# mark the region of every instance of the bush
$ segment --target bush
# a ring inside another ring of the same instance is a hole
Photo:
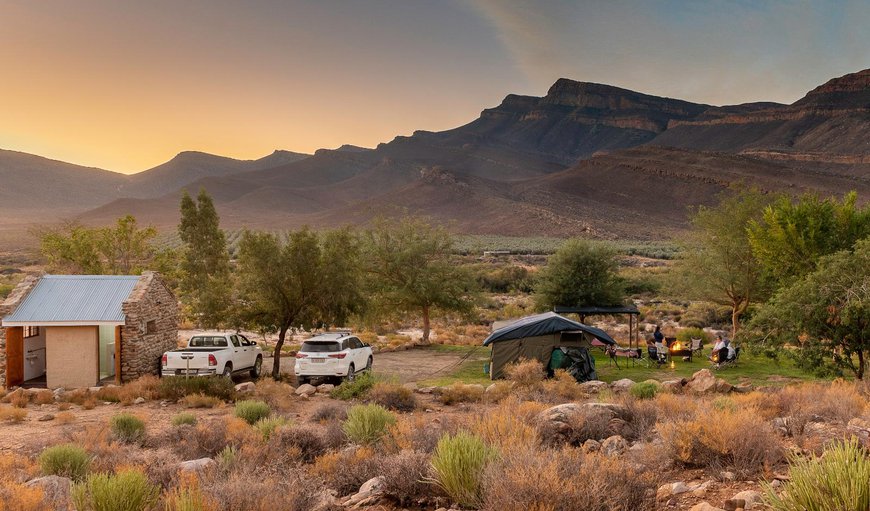
[[[404,412],[412,412],[417,406],[417,399],[412,390],[397,384],[384,382],[378,382],[373,386],[368,395],[369,400],[388,409]]]
[[[693,327],[689,328],[684,328],[678,331],[676,336],[677,340],[685,346],[691,347],[691,340],[700,338],[705,346],[710,346],[711,340],[710,334],[701,328]]]
[[[347,417],[347,407],[344,405],[333,403],[324,403],[314,410],[311,416],[311,420],[317,422],[327,422],[335,420],[344,421]]]
[[[335,399],[348,400],[362,397],[376,384],[376,378],[369,371],[358,375],[352,382],[345,381],[337,387],[333,389],[330,395]]]
[[[790,480],[786,481],[779,495],[770,485],[766,487],[765,502],[775,511],[813,510],[818,511],[867,511],[870,507],[870,456],[856,438],[845,442],[841,442],[826,450],[822,457],[796,458],[791,460],[789,472]]]
[[[163,399],[173,400],[177,401],[188,395],[197,394],[201,394],[219,399],[225,401],[231,401],[235,395],[235,390],[233,380],[220,376],[211,376],[207,377],[193,377],[189,378],[177,377],[168,377],[160,379],[160,383],[157,389],[157,396]]]
[[[652,382],[639,382],[632,385],[629,390],[631,395],[638,399],[651,399],[655,397],[659,389],[659,386]]]
[[[514,382],[519,386],[523,386],[527,387],[536,385],[544,380],[546,375],[543,365],[538,359],[522,359],[517,362],[509,364],[505,369],[506,378],[510,381]]]
[[[39,456],[38,461],[43,474],[48,475],[55,475],[69,478],[75,481],[79,481],[85,477],[88,471],[91,461],[91,457],[86,450],[79,446],[74,444],[62,444],[46,448]]]
[[[214,408],[223,402],[219,399],[212,396],[208,396],[204,394],[192,394],[182,397],[181,402],[186,408]]]
[[[159,496],[159,489],[156,485],[152,485],[142,471],[132,470],[127,470],[114,475],[106,474],[91,474],[84,482],[74,484],[71,491],[72,500],[78,511],[147,511],[156,506]]]
[[[237,511],[306,511],[316,508],[321,488],[312,481],[303,480],[299,474],[290,473],[285,475],[271,476],[258,472],[247,472],[233,471],[228,474],[216,473],[210,477],[206,477],[201,484],[202,492],[215,502],[215,509]]]
[[[384,434],[388,427],[396,424],[396,419],[394,415],[384,408],[378,405],[371,404],[369,405],[358,405],[351,408],[348,412],[348,417],[343,424],[343,429],[348,438],[353,441],[360,444],[371,444],[377,442]]]
[[[20,422],[24,421],[28,414],[28,412],[26,409],[15,407],[4,407],[0,409],[0,421],[9,422]]]
[[[437,484],[456,502],[463,507],[472,508],[478,508],[482,501],[482,479],[484,470],[490,461],[495,458],[495,452],[480,438],[465,432],[460,432],[453,436],[446,435],[440,440],[432,456],[431,462]]]
[[[248,400],[236,402],[234,415],[244,420],[249,424],[252,425],[262,419],[266,418],[270,415],[271,411],[268,405],[264,401]]]
[[[29,397],[27,393],[20,389],[12,393],[8,397],[9,401],[14,407],[21,408],[26,408],[29,402]]]
[[[538,443],[537,430],[523,421],[521,417],[516,414],[511,403],[506,403],[498,408],[478,417],[471,427],[473,432],[490,445],[497,446],[502,450],[532,446]]]
[[[205,496],[201,490],[196,478],[191,478],[178,487],[167,492],[163,499],[163,511],[214,511],[218,510],[216,502]]]
[[[288,424],[290,422],[284,417],[277,416],[275,417],[265,417],[258,420],[253,426],[262,436],[264,440],[268,441],[270,437],[275,430]]]
[[[381,463],[382,475],[384,479],[383,491],[385,495],[389,497],[401,505],[410,505],[424,497],[431,496],[433,488],[431,484],[427,482],[431,477],[429,459],[428,454],[411,451],[404,451],[396,454],[384,457]]]
[[[362,484],[374,477],[382,475],[382,458],[376,456],[370,448],[362,447],[352,449],[346,449],[341,451],[327,453],[317,458],[311,469],[311,473],[323,479],[327,487],[336,490],[340,496],[356,493]]]
[[[145,431],[145,423],[137,417],[131,414],[125,413],[120,413],[111,418],[110,425],[113,436],[115,439],[125,443],[134,443],[144,441]]]
[[[465,402],[478,402],[482,400],[484,395],[485,389],[482,385],[468,384],[468,385],[457,382],[447,387],[443,387],[438,398],[443,404],[448,405]]]
[[[53,392],[50,390],[44,389],[46,390],[41,390],[36,393],[33,398],[35,404],[41,405],[50,404],[54,404],[55,400]]]
[[[185,412],[177,414],[171,419],[171,424],[174,426],[188,425],[192,425],[196,424],[196,419],[195,415]]]
[[[317,457],[323,454],[327,451],[327,441],[323,433],[316,426],[308,425],[299,425],[301,426],[285,427],[275,430],[271,435],[269,444],[271,452],[287,452],[295,450],[298,451],[299,458],[304,462],[311,462]]]

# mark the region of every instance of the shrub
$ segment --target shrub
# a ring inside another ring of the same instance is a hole
[[[632,385],[629,390],[631,395],[638,399],[651,399],[655,397],[659,389],[659,386],[652,382],[639,382]]]
[[[384,382],[378,382],[370,390],[368,396],[369,400],[388,409],[403,412],[409,412],[414,410],[417,406],[417,399],[412,390],[403,386],[397,384]]]
[[[54,393],[50,390],[44,389],[46,390],[41,390],[36,393],[33,398],[35,404],[43,405],[47,404],[51,404],[55,402]]]
[[[336,399],[347,400],[363,397],[375,384],[377,379],[369,371],[358,375],[352,382],[345,381],[331,391],[331,396]]]
[[[327,451],[327,442],[325,436],[316,426],[308,425],[299,425],[301,426],[285,427],[281,428],[274,431],[270,438],[269,444],[271,452],[276,452],[297,451],[300,459],[305,462],[310,462]]]
[[[546,375],[543,365],[538,359],[522,359],[519,361],[508,365],[505,369],[506,378],[510,381],[514,382],[519,386],[523,386],[527,387],[536,385],[544,380]]]
[[[70,409],[71,408],[71,404],[67,402],[57,402],[57,407],[59,411],[65,411]]]
[[[216,398],[225,401],[229,401],[233,399],[235,395],[234,383],[230,379],[219,376],[211,376],[207,377],[194,377],[190,378],[174,377],[169,377],[160,379],[159,387],[156,390],[157,397],[176,401],[181,399],[185,396],[193,394],[202,394]]]
[[[431,462],[437,484],[456,502],[464,507],[475,508],[479,506],[482,501],[482,480],[483,472],[490,461],[495,458],[495,453],[480,437],[464,432],[460,432],[455,435],[445,435],[439,442],[432,456]]]
[[[149,482],[146,476],[141,471],[133,470],[127,470],[114,475],[101,473],[89,475],[84,482],[74,484],[71,491],[72,500],[78,511],[146,511],[152,509],[157,503],[159,495],[159,488]]]
[[[513,448],[525,447],[536,445],[538,441],[537,430],[523,421],[514,411],[512,406],[502,406],[497,409],[479,416],[476,421],[472,423],[471,430],[488,444],[499,447],[502,451]]]
[[[197,477],[191,477],[174,489],[166,492],[163,499],[163,511],[217,511],[218,507],[215,501],[205,496],[200,488]]]
[[[431,468],[428,454],[410,451],[404,451],[399,453],[384,457],[380,464],[384,481],[383,489],[385,495],[402,505],[410,505],[422,497],[431,496],[433,487],[427,480],[431,479]]]
[[[469,384],[465,384],[457,382],[447,387],[443,387],[439,395],[439,399],[444,405],[449,405],[466,402],[478,402],[482,400],[486,389],[481,385]]]
[[[18,391],[11,393],[8,397],[10,402],[14,407],[21,408],[26,408],[29,402],[29,397],[27,393],[20,389]]]
[[[792,511],[803,510],[826,511],[865,511],[870,508],[870,456],[856,438],[845,442],[841,442],[826,450],[822,457],[796,458],[791,460],[789,471],[790,478],[778,494],[770,485],[766,487],[765,502],[775,511]]]
[[[312,474],[323,479],[327,487],[336,490],[340,496],[356,493],[361,485],[368,480],[382,474],[382,458],[376,456],[370,448],[363,447],[348,449],[337,452],[331,452],[318,457],[311,468]]]
[[[314,410],[311,416],[311,420],[317,422],[326,422],[336,420],[344,421],[347,417],[347,407],[343,405],[334,403],[324,403]]]
[[[257,381],[254,393],[255,397],[265,402],[274,410],[288,411],[292,407],[294,394],[293,387],[283,382],[274,380],[270,377],[264,377]]]
[[[378,441],[384,434],[389,426],[395,424],[396,420],[395,416],[390,412],[384,408],[378,405],[371,404],[369,405],[358,405],[351,408],[348,412],[348,417],[343,424],[343,429],[348,438],[353,441],[360,444],[370,444]]]
[[[483,398],[487,403],[497,403],[505,399],[511,394],[513,387],[513,383],[505,381],[498,381],[492,384],[492,388],[488,391],[485,390]]]
[[[265,402],[253,400],[237,401],[235,408],[235,416],[245,420],[248,424],[253,425],[258,421],[269,416],[271,412],[271,410]]]
[[[69,478],[76,481],[83,479],[87,474],[91,461],[91,457],[86,450],[79,446],[74,444],[62,444],[46,448],[39,456],[38,461],[43,474],[48,475],[55,475]]]
[[[678,331],[676,336],[677,340],[685,346],[691,347],[691,340],[700,338],[705,346],[710,346],[711,340],[710,334],[701,328],[695,327],[690,327],[688,328],[684,328]]]
[[[66,411],[61,411],[56,416],[56,421],[60,424],[68,424],[74,422],[76,416],[72,412]]]
[[[440,421],[435,422],[423,415],[400,416],[396,424],[390,427],[383,441],[385,449],[394,452],[409,450],[430,453],[435,449],[440,439],[447,433],[455,433],[459,428],[459,423],[453,420],[448,416],[442,416]]]
[[[186,412],[182,412],[175,415],[171,420],[171,424],[174,426],[189,425],[193,425],[197,423],[195,415]]]
[[[120,413],[111,418],[110,425],[113,436],[115,439],[125,443],[134,443],[144,441],[145,431],[145,423],[140,419],[132,414],[124,413]]]
[[[262,436],[264,440],[268,441],[273,432],[277,429],[288,424],[290,422],[285,417],[278,416],[274,417],[265,417],[258,420],[253,426]]]
[[[301,475],[290,473],[285,475],[271,476],[258,472],[234,471],[227,473],[215,473],[206,477],[201,483],[202,493],[215,502],[216,509],[224,510],[267,511],[308,511],[316,508],[321,488],[313,482],[301,479]]]
[[[219,398],[199,393],[201,394],[193,394],[185,396],[181,399],[181,403],[188,408],[214,408],[223,402]]]
[[[544,397],[548,397],[551,402],[554,397],[563,400],[574,401],[586,397],[586,391],[577,383],[576,379],[563,369],[559,369],[554,372],[554,377],[543,382],[541,390]]]
[[[0,421],[9,422],[20,422],[24,421],[28,414],[28,412],[26,409],[15,407],[4,407],[0,409]]]

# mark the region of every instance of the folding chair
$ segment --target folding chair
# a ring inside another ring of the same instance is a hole
[[[703,356],[703,339],[699,338],[691,338],[691,352],[694,356],[696,354],[699,356]]]

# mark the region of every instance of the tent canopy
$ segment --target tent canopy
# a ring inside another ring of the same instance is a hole
[[[492,332],[483,342],[484,347],[496,342],[547,335],[563,332],[582,332],[590,335],[606,344],[615,344],[614,340],[604,331],[569,319],[552,312],[547,312],[521,318]]]
[[[627,306],[606,307],[594,306],[580,307],[558,306],[554,307],[554,312],[562,314],[577,314],[582,316],[601,315],[613,315],[620,314],[639,315],[640,313],[637,307],[633,305],[629,305]]]

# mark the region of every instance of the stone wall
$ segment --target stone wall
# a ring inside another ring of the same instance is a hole
[[[0,320],[7,315],[14,311],[23,300],[30,292],[37,283],[40,277],[33,275],[27,277],[21,282],[15,288],[0,305]],[[6,388],[6,328],[0,328],[0,388]]]
[[[122,308],[126,318],[121,335],[121,382],[127,382],[146,374],[158,374],[161,354],[177,347],[179,313],[177,300],[157,272],[144,272],[131,293],[130,297],[123,303]],[[153,322],[151,331],[149,333],[149,322]]]

